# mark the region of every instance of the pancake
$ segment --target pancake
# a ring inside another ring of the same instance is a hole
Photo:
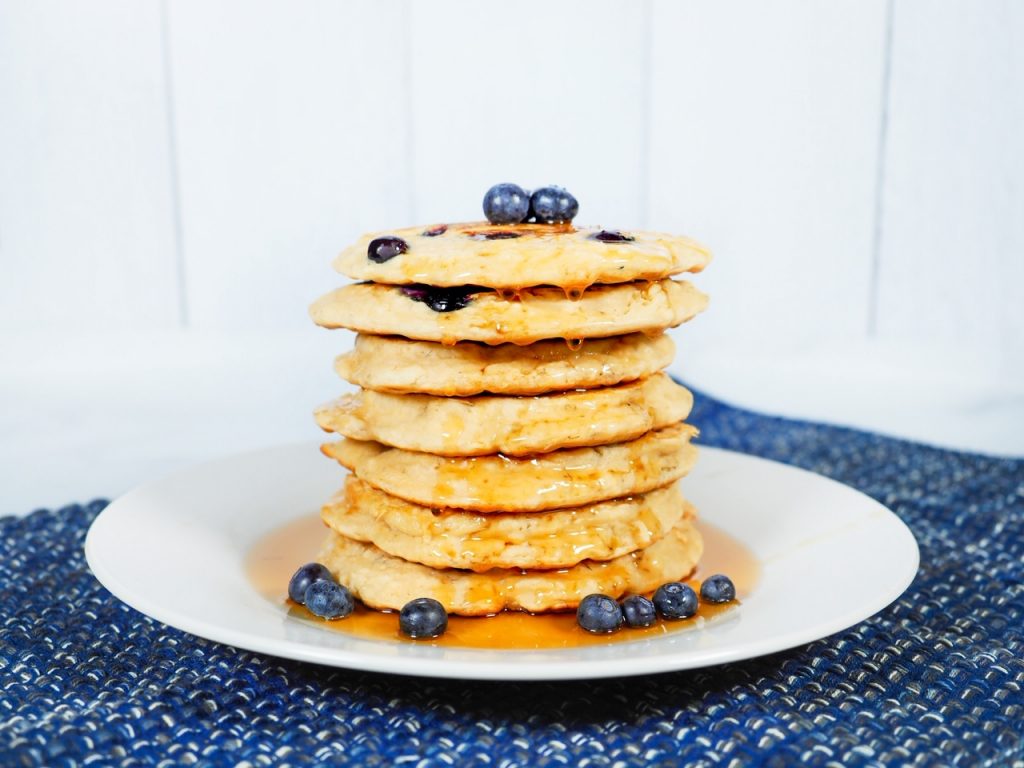
[[[496,568],[551,569],[571,567],[586,559],[606,561],[647,546],[663,536],[688,513],[692,518],[693,510],[684,501],[675,482],[646,494],[568,509],[516,514],[485,514],[456,510],[439,510],[401,500],[376,489],[351,475],[340,493],[322,508],[322,518],[332,529],[350,539],[371,543],[387,554],[436,568],[457,568],[481,572]]]
[[[608,561],[586,561],[567,569],[548,571],[526,571],[515,569],[495,569],[482,573],[453,569],[436,569],[389,555],[372,545],[353,540],[331,531],[318,559],[357,597],[372,608],[398,610],[410,600],[421,597],[431,597],[441,602],[449,613],[464,615],[489,615],[505,609],[539,612],[575,609],[582,598],[591,593],[602,593],[617,598],[625,594],[650,592],[665,582],[684,578],[693,572],[703,548],[702,538],[691,520],[684,519],[663,537],[648,547]]]
[[[672,360],[675,346],[669,336],[636,333],[604,339],[591,339],[572,349],[562,339],[541,341],[525,346],[507,344],[492,346],[467,341],[450,346],[392,336],[358,335],[353,350],[338,357],[334,368],[343,379],[366,389],[402,393],[422,393],[446,396],[469,396],[483,393],[531,395],[553,391],[610,386],[648,376],[666,367]]]
[[[698,451],[689,441],[698,431],[689,425],[677,424],[647,433],[632,441],[601,446],[566,449],[524,458],[493,455],[465,458],[451,458],[387,447],[381,443],[346,439],[322,446],[323,453],[341,463],[361,479],[387,493],[418,504],[487,512],[529,512],[588,504],[607,499],[651,491],[679,479],[693,467]]]
[[[538,224],[494,225],[484,222],[447,224],[443,232],[437,232],[442,227],[413,227],[365,235],[339,255],[334,263],[336,270],[351,278],[390,284],[420,283],[438,286],[478,285],[496,288],[518,288],[537,285],[585,287],[596,283],[618,283],[636,280],[658,280],[684,272],[700,272],[712,258],[705,248],[689,238],[658,233],[631,230],[623,233],[632,240],[609,243],[595,238],[601,228]],[[384,236],[398,237],[405,241],[408,249],[381,264],[368,259],[368,247],[372,240]]]
[[[452,398],[415,394],[391,394],[366,390],[342,397],[315,410],[315,419],[322,429],[358,440],[379,442],[389,446],[445,456],[476,456],[499,453],[515,456],[543,453],[561,448],[600,445],[631,440],[653,429],[662,428],[686,419],[693,404],[692,394],[662,372],[640,381],[607,388],[522,397],[487,395],[464,398]]]
[[[493,344],[529,344],[544,339],[577,339],[600,338],[641,331],[652,333],[679,325],[704,310],[708,298],[689,283],[665,279],[661,281],[592,286],[578,298],[571,298],[561,288],[543,287],[522,289],[517,298],[505,298],[490,289],[418,289],[411,293],[404,287],[368,283],[343,286],[319,298],[310,308],[311,318],[325,328],[346,328],[362,333],[403,336],[408,338],[452,344],[463,340]],[[444,311],[430,308],[444,306]]]

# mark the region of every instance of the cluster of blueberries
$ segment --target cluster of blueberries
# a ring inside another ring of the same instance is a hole
[[[551,185],[539,188],[531,194],[518,185],[511,183],[502,183],[492,186],[483,197],[483,211],[488,221],[493,224],[516,224],[531,220],[546,224],[558,224],[571,222],[578,212],[579,204],[575,197],[563,188]]]
[[[614,598],[601,594],[590,594],[581,601],[577,611],[577,622],[581,628],[593,633],[612,633],[625,625],[639,628],[652,626],[659,616],[671,620],[690,618],[698,611],[699,601],[718,604],[735,600],[736,594],[733,582],[726,575],[716,574],[704,580],[700,588],[700,598],[690,586],[681,582],[669,582],[659,587],[651,599],[641,595],[632,595],[624,599],[620,605]],[[288,595],[295,602],[306,607],[314,615],[329,620],[343,619],[354,611],[355,601],[349,589],[336,582],[328,569],[320,563],[306,563],[295,572],[288,585]],[[442,635],[448,627],[448,615],[442,604],[433,598],[417,598],[405,604],[399,614],[399,630],[412,639],[434,638]]]
[[[689,618],[697,612],[699,605],[697,593],[688,585],[681,582],[669,582],[659,587],[651,599],[641,595],[632,595],[624,599],[620,605],[614,598],[601,594],[590,594],[581,601],[577,611],[577,621],[580,627],[592,633],[609,633],[619,630],[624,623],[630,627],[648,627],[654,624],[659,615],[665,619],[673,620]],[[710,603],[725,603],[736,599],[734,583],[726,575],[716,574],[704,580],[700,588],[700,600]]]
[[[356,606],[350,590],[336,582],[328,569],[320,563],[307,563],[299,568],[291,578],[288,587],[288,595],[295,602],[305,606],[314,615],[329,620],[342,619],[351,614]],[[432,638],[443,634],[447,628],[448,620],[447,613],[440,602],[431,598],[417,598],[405,604],[399,613],[399,627],[401,632],[413,639]]]
[[[563,224],[571,222],[579,211],[579,204],[575,197],[564,188],[552,185],[542,187],[530,193],[518,185],[511,183],[500,183],[491,187],[486,193],[483,200],[483,210],[488,221],[493,224],[516,224],[529,221],[546,224]],[[367,258],[374,263],[383,264],[409,250],[409,243],[402,238],[392,235],[385,235],[371,240],[368,245]],[[593,239],[606,243],[632,242],[634,237],[615,230],[602,230],[591,235]],[[520,237],[519,233],[507,231],[493,231],[482,233],[466,233],[477,239],[506,239]],[[449,230],[446,224],[439,224],[419,233],[426,237],[436,237],[444,234]]]

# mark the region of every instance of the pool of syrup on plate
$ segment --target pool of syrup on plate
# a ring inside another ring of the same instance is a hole
[[[760,575],[760,563],[746,546],[717,527],[703,521],[696,524],[704,539],[704,550],[697,573],[687,581],[698,590],[701,576],[724,572],[734,581],[739,601],[723,605],[701,603],[697,614],[689,619],[677,621],[658,620],[653,627],[641,629],[626,628],[608,635],[590,634],[577,626],[574,613],[534,614],[508,611],[487,617],[450,616],[447,633],[436,639],[413,641],[399,633],[397,613],[371,610],[358,603],[355,612],[345,619],[324,622],[288,599],[286,593],[288,581],[298,566],[315,559],[326,533],[325,527],[318,515],[311,515],[282,526],[259,539],[246,556],[245,569],[250,582],[259,593],[294,618],[330,630],[362,638],[452,647],[519,650],[565,648],[635,640],[699,628],[709,621],[718,621],[737,609],[742,600],[755,587]]]

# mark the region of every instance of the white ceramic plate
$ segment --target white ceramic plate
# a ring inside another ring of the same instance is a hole
[[[103,585],[124,602],[161,622],[205,638],[277,656],[363,670],[449,678],[526,680],[610,677],[695,668],[754,657],[798,646],[847,628],[881,610],[901,594],[915,576],[920,556],[911,532],[894,514],[862,493],[809,472],[735,453],[703,447],[697,467],[684,481],[684,490],[705,518],[747,545],[762,563],[761,579],[739,607],[701,628],[623,643],[554,650],[480,650],[351,637],[290,616],[252,587],[242,565],[247,552],[262,535],[297,518],[314,512],[342,483],[339,467],[321,456],[313,444],[299,444],[245,454],[202,465],[140,487],[112,503],[95,521],[86,539],[87,562]]]

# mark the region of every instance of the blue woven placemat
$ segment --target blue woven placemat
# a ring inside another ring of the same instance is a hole
[[[909,591],[890,608],[850,630],[790,652],[705,670],[628,679],[566,683],[467,683],[403,678],[318,667],[245,652],[192,637],[146,618],[112,598],[90,575],[81,552],[84,534],[103,502],[0,520],[0,766],[145,765],[366,765],[530,767],[549,765],[630,766],[665,765],[1024,765],[1024,462],[956,453],[849,430],[760,416],[699,396],[692,419],[702,430],[702,443],[744,451],[802,466],[857,487],[896,511],[916,535],[922,551],[922,569]]]

